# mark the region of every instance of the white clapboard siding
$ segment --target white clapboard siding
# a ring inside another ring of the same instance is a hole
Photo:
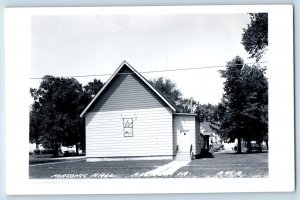
[[[86,154],[87,158],[98,157],[102,158],[113,157],[150,156],[173,156],[173,151],[172,112],[170,108],[166,107],[162,107],[158,108],[141,109],[129,110],[106,111],[102,112],[88,112],[86,116]],[[133,137],[124,137],[123,122],[123,118],[133,118]]]
[[[195,126],[195,120],[196,122],[195,116],[185,115],[174,115],[174,130],[177,136],[177,143],[179,146],[178,141],[178,140],[180,136],[180,131],[188,131],[188,133],[190,137],[190,141],[189,145],[193,145],[193,152],[195,156],[197,154],[196,149],[195,132],[196,127]]]

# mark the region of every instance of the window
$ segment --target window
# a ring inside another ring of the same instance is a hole
[[[123,118],[123,125],[124,133],[124,137],[133,137],[133,118]]]

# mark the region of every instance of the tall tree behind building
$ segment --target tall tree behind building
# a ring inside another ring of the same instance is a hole
[[[256,58],[256,61],[259,61],[266,51],[267,50],[268,42],[268,13],[250,13],[250,24],[247,25],[247,28],[243,29],[242,39],[241,43],[242,43],[245,49],[250,55],[251,58]]]
[[[226,70],[220,70],[221,77],[225,78],[224,87],[224,93],[222,103],[219,107],[223,109],[220,111],[223,115],[220,121],[220,127],[223,138],[227,138],[232,141],[238,138],[238,153],[241,153],[241,140],[245,139],[249,145],[251,140],[257,140],[259,143],[267,137],[268,133],[268,82],[265,76],[265,68],[258,66],[249,66],[244,63],[243,59],[238,56],[231,61],[227,63]]]

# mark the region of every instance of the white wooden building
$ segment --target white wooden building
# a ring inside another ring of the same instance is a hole
[[[200,132],[199,122],[196,114],[190,113],[178,113],[175,106],[173,105],[156,90],[147,80],[125,61],[124,61],[118,68],[81,114],[81,117],[85,117],[86,133],[86,161],[111,160],[136,159],[189,159],[193,156],[199,154],[204,144],[202,136]]]

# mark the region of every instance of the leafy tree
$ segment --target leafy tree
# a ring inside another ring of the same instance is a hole
[[[177,106],[177,110],[178,108],[179,112],[186,113],[197,113],[198,111],[198,102],[197,102],[192,98],[181,98],[181,100],[180,100],[178,105]]]
[[[80,120],[78,113],[78,102],[82,93],[82,86],[78,82],[78,81],[72,78],[61,78],[50,76],[44,76],[38,89],[31,89],[31,94],[34,99],[30,114],[31,124],[30,130],[31,134],[31,140],[39,141],[45,148],[52,149],[54,153],[54,156],[58,156],[60,145],[70,146],[71,145],[77,145],[80,143],[79,138]]]
[[[214,121],[219,122],[221,121],[219,120],[222,120],[226,114],[226,108],[224,104],[222,102],[224,101],[222,100],[215,108],[213,115],[214,117]]]
[[[177,90],[176,84],[169,79],[161,77],[149,81],[151,85],[155,88],[166,98],[174,105],[177,106],[183,101],[182,96],[182,94],[178,88]]]
[[[30,136],[30,143],[35,143],[38,150],[40,142],[39,138],[39,135],[41,131],[41,121],[40,119],[42,118],[40,110],[41,110],[40,104],[38,102],[34,102],[31,107],[30,114],[30,132],[29,130]],[[31,91],[34,92],[34,90]]]
[[[265,69],[258,66],[251,66],[245,65],[243,60],[238,56],[231,61],[227,63],[226,70],[220,70],[221,77],[226,79],[224,83],[224,93],[223,98],[218,110],[220,119],[220,128],[223,138],[227,138],[233,141],[237,138],[238,140],[238,153],[241,153],[241,140],[245,139],[249,145],[251,140],[256,140],[260,142],[266,138],[268,130],[268,83],[265,74]]]
[[[216,106],[213,105],[209,103],[207,104],[202,104],[198,105],[196,109],[196,113],[200,116],[200,121],[217,121],[217,115],[216,117],[215,112]]]
[[[223,135],[221,130],[220,127],[220,123],[224,118],[226,114],[226,108],[222,102],[224,102],[223,101],[218,104],[219,105],[214,106],[214,109],[212,115],[213,116],[210,124],[210,128],[215,132],[223,139],[227,139],[227,137],[223,138],[225,137],[222,138]]]
[[[88,84],[83,87],[84,91],[86,94],[86,95],[89,99],[90,100],[99,92],[103,85],[102,81],[98,79],[94,79],[92,82],[88,82]]]
[[[268,45],[268,13],[250,13],[250,24],[248,24],[246,30],[244,27],[242,37],[242,42],[241,42],[244,46],[245,50],[249,53],[251,58],[256,58],[256,61],[259,61],[265,52]]]
[[[211,104],[205,104],[201,105],[196,101],[190,98],[185,98],[183,97],[181,92],[176,86],[176,84],[169,79],[161,77],[158,77],[160,78],[149,80],[150,84],[156,88],[163,96],[169,100],[171,104],[173,104],[177,108],[179,112],[188,113],[192,111],[199,115],[200,116],[202,121],[206,120],[210,120],[214,118],[213,114],[215,109],[215,106]],[[191,105],[193,105],[193,108],[191,108]]]
[[[176,84],[169,79],[167,78],[160,77],[156,79],[154,79],[149,81],[151,85],[155,87],[165,98],[169,100],[170,103],[176,107],[179,112],[188,113],[195,110],[195,107],[197,112],[197,107],[198,103],[194,100],[190,98],[185,98],[183,97],[181,92],[176,86]],[[193,105],[193,108],[191,108],[191,105]]]
[[[34,102],[31,106],[30,115],[30,142],[41,143],[46,148],[53,150],[54,156],[58,156],[59,149],[61,145],[68,146],[76,145],[76,152],[78,155],[79,148],[85,151],[85,127],[84,120],[79,117],[80,114],[90,101],[101,88],[104,84],[99,80],[95,79],[82,88],[81,84],[76,79],[72,78],[62,78],[50,76],[44,76],[38,89],[30,89],[31,96],[34,98]]]

